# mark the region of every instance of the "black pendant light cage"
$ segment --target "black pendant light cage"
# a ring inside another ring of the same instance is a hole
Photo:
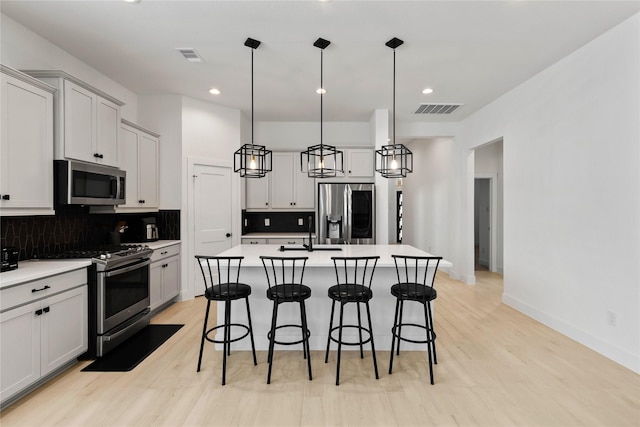
[[[265,177],[267,173],[272,171],[272,152],[262,145],[258,145],[254,144],[254,87],[253,56],[255,51],[262,42],[248,37],[244,44],[251,48],[251,143],[242,145],[234,154],[234,172],[239,173],[241,177],[248,178],[260,178]]]
[[[395,37],[384,44],[393,50],[393,135],[392,144],[382,146],[380,150],[376,150],[376,159],[375,170],[381,174],[384,178],[402,178],[407,176],[407,173],[413,172],[413,154],[407,147],[402,144],[396,144],[396,119],[395,115],[396,105],[396,64],[395,49],[405,43],[401,40]]]
[[[338,172],[343,173],[343,152],[335,148],[335,146],[323,144],[323,97],[324,93],[323,78],[323,51],[331,42],[321,38],[319,38],[314,42],[314,46],[321,49],[321,65],[320,94],[320,144],[308,147],[307,150],[300,153],[301,171],[311,178],[323,178],[336,177]]]

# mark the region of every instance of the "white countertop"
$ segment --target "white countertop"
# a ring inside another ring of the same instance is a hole
[[[433,256],[433,255],[418,249],[409,245],[314,245],[314,248],[321,248],[325,247],[337,248],[341,248],[341,251],[316,251],[312,252],[304,251],[279,251],[281,245],[238,245],[218,255],[219,256],[244,256],[245,258],[242,263],[242,267],[262,267],[260,256],[292,256],[308,257],[307,267],[333,267],[332,257],[380,256],[377,265],[379,267],[395,267],[392,255]],[[449,261],[443,260],[440,263],[440,268],[450,268],[452,265]],[[286,248],[295,247],[299,247],[294,245],[285,245]]]
[[[157,240],[159,241],[151,242],[139,243],[137,244],[148,245],[151,249],[155,250],[159,249],[176,244],[178,244],[182,242],[179,240]]]
[[[72,260],[34,260],[20,261],[18,269],[0,273],[0,289],[2,289],[28,282],[45,278],[51,276],[64,273],[78,269],[85,268],[91,265],[91,259],[74,259]]]

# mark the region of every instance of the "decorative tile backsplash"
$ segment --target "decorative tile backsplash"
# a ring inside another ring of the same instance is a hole
[[[56,216],[1,217],[0,222],[0,247],[15,247],[19,250],[20,260],[31,259],[41,254],[49,254],[102,246],[110,243],[109,238],[109,232],[114,230],[117,223],[121,220],[151,216],[156,218],[160,240],[180,240],[180,210],[164,210],[157,213],[135,214],[89,214],[89,208],[81,206],[61,206],[56,208]]]
[[[308,231],[309,217],[311,217],[311,224],[314,228],[315,218],[315,213],[312,211],[286,212],[275,212],[271,211],[259,212],[252,212],[243,211],[243,234],[255,232],[300,232],[304,233]]]

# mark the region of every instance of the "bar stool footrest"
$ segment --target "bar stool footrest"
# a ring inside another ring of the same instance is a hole
[[[436,335],[434,331],[424,325],[417,324],[413,323],[403,323],[395,325],[391,330],[392,334],[398,339],[403,341],[408,342],[419,344],[424,344],[429,343],[436,340]],[[403,337],[396,331],[400,328],[404,328],[409,326],[416,327],[428,331],[431,338],[423,340],[416,340],[404,337]]]
[[[310,336],[310,331],[308,328],[306,331],[306,337],[296,341],[282,341],[274,340],[273,343],[281,345],[291,345],[300,344],[308,340]],[[294,324],[285,324],[287,325],[282,325],[275,327],[276,331],[282,328],[289,328],[293,327],[298,328],[302,330],[302,325]],[[271,339],[271,331],[267,332],[267,337],[270,342]]]
[[[344,341],[340,342],[338,338],[334,338],[333,335],[334,331],[340,329],[340,326],[333,327],[329,333],[329,337],[333,342],[344,345],[357,346],[363,345],[371,342],[371,334],[370,330],[364,327],[361,327],[357,325],[343,325],[342,328],[347,328],[358,329],[367,333],[368,337],[361,342],[360,341],[352,342]]]
[[[209,334],[215,331],[220,328],[224,328],[225,326],[234,327],[239,327],[245,329],[246,331],[242,336],[228,340],[229,343],[238,341],[245,338],[250,334],[250,330],[248,326],[243,324],[233,323],[228,325],[220,325],[213,327],[208,330],[205,335],[205,339],[210,342],[218,344],[223,344],[228,341],[222,340],[217,340],[209,337]]]

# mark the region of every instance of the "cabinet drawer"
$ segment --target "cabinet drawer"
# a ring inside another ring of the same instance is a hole
[[[25,283],[6,289],[0,290],[0,312],[13,307],[41,299],[87,283],[87,271],[85,267],[77,270]]]
[[[242,238],[241,241],[242,244],[266,244],[268,243],[268,239],[262,238]]]
[[[269,240],[269,244],[284,245],[300,245],[304,243],[305,239],[301,238],[270,238]]]
[[[173,245],[154,250],[154,251],[151,257],[151,261],[152,263],[160,260],[166,258],[180,254],[180,244]]]

